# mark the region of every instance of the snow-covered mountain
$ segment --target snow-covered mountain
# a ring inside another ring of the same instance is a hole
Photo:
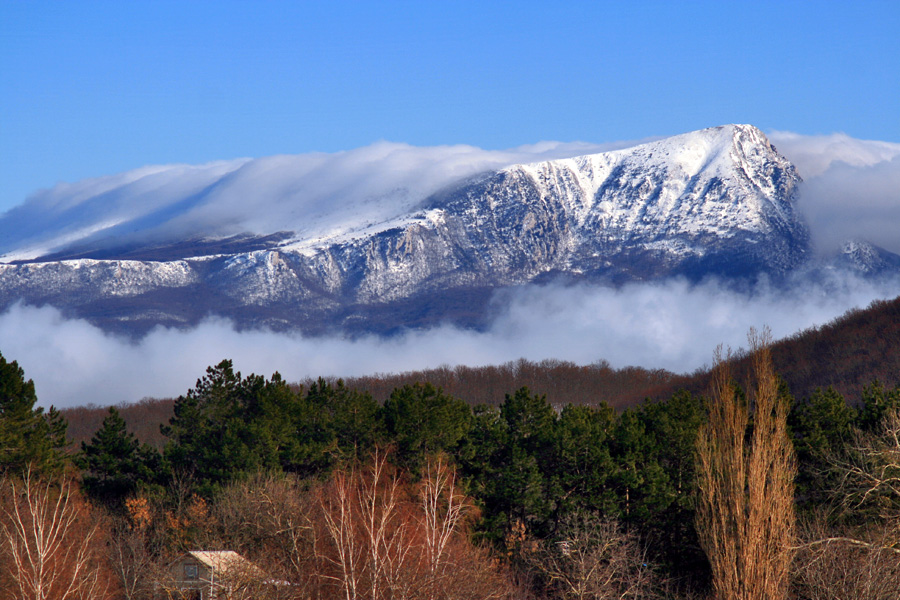
[[[484,164],[461,161],[456,169],[430,170],[427,163],[403,166],[403,186],[371,165],[391,168],[391,162],[368,161],[357,179],[331,181],[328,188],[300,188],[282,174],[292,167],[330,179],[327,154],[315,166],[280,156],[268,161],[238,161],[139,173],[51,190],[28,205],[0,216],[0,309],[20,299],[33,304],[51,304],[110,328],[141,332],[157,324],[191,325],[210,313],[230,317],[239,324],[316,332],[337,328],[356,331],[387,331],[449,319],[465,325],[478,325],[493,289],[555,279],[621,282],[683,275],[696,280],[711,274],[733,279],[766,273],[776,278],[806,264],[810,252],[808,231],[794,207],[800,176],[759,130],[746,124],[708,129],[613,151],[483,170]],[[276,220],[262,215],[244,219],[259,193],[281,197]],[[35,202],[55,217],[50,223],[35,222]],[[167,202],[141,202],[164,189]],[[218,208],[227,218],[211,219]]]

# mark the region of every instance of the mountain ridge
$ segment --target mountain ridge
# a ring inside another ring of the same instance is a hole
[[[726,278],[781,277],[807,263],[811,254],[808,229],[795,208],[800,175],[757,128],[749,125],[727,125],[597,154],[514,165],[461,179],[420,200],[387,201],[390,217],[372,222],[351,214],[329,235],[304,236],[301,232],[247,232],[216,240],[199,237],[168,245],[124,246],[121,255],[106,249],[107,257],[0,262],[0,308],[19,300],[35,304],[52,304],[111,330],[145,331],[157,325],[187,326],[213,313],[233,319],[238,326],[321,333],[329,330],[386,333],[411,325],[424,326],[444,321],[478,327],[492,290],[560,278],[614,284],[682,276],[696,281],[713,275]],[[172,257],[166,261],[132,260],[121,257],[142,252]],[[881,253],[855,253],[850,261],[878,260],[891,266]],[[405,202],[416,209],[392,215]],[[51,256],[67,256],[64,247]],[[80,256],[70,245],[68,256]]]

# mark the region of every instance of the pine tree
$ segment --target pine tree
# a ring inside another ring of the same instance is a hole
[[[610,451],[610,441],[616,417],[613,409],[602,403],[596,407],[584,405],[568,405],[561,411],[558,422],[555,455],[555,475],[561,489],[566,490],[560,502],[559,512],[567,514],[585,510],[595,514],[615,514],[615,494],[609,482],[616,470]]]
[[[900,409],[900,386],[890,389],[886,389],[881,382],[876,379],[868,386],[864,387],[862,395],[862,405],[856,416],[854,425],[863,431],[870,432],[876,431],[881,427],[885,417],[890,411]]]
[[[57,410],[52,406],[45,415],[42,407],[35,407],[37,400],[33,380],[25,380],[24,371],[15,361],[7,362],[0,353],[0,472],[22,473],[30,466],[34,472],[48,474],[60,471],[66,460],[64,450],[66,446],[66,422]]]
[[[798,461],[797,492],[801,507],[815,509],[827,500],[837,483],[839,473],[832,468],[831,457],[839,452],[852,438],[852,426],[856,411],[847,404],[841,394],[831,387],[825,390],[817,389],[807,398],[800,402],[795,402],[788,417],[788,422]]]
[[[445,394],[430,383],[405,386],[395,389],[380,411],[388,438],[397,445],[397,457],[402,465],[416,473],[424,463],[427,456],[443,452],[454,453],[458,445],[471,427],[471,410],[465,402]]]
[[[78,466],[85,471],[82,476],[82,487],[89,497],[105,505],[112,510],[122,509],[125,500],[136,492],[140,486],[152,483],[156,478],[159,465],[159,455],[153,448],[139,443],[133,434],[127,431],[126,424],[115,407],[110,407],[108,415],[89,443],[82,442],[82,454],[77,460]]]
[[[247,415],[246,388],[256,384],[252,375],[243,387],[241,374],[234,371],[231,360],[224,360],[214,367],[209,367],[205,376],[198,380],[195,388],[177,399],[174,406],[174,415],[167,426],[162,427],[163,434],[170,438],[163,453],[168,465],[176,472],[193,480],[197,486],[196,492],[209,497],[220,484],[226,483],[241,474],[258,470],[261,466],[258,455],[254,451],[254,441],[251,437],[251,423]]]
[[[494,445],[496,451],[490,460],[493,473],[492,479],[486,484],[487,502],[491,507],[485,515],[489,527],[505,527],[507,536],[538,535],[547,534],[549,519],[556,505],[556,500],[562,496],[555,473],[556,445],[555,441],[556,413],[544,395],[532,394],[526,386],[511,395],[507,394],[504,402],[500,407],[500,426],[496,431],[499,436]]]

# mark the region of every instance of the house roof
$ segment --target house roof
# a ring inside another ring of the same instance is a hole
[[[239,571],[248,572],[259,571],[258,567],[236,552],[232,551],[210,551],[195,550],[186,553],[220,574],[224,574],[230,571]]]

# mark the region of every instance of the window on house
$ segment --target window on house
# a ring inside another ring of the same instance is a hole
[[[184,575],[185,579],[190,580],[198,578],[198,566],[195,564],[185,564],[184,567]]]

